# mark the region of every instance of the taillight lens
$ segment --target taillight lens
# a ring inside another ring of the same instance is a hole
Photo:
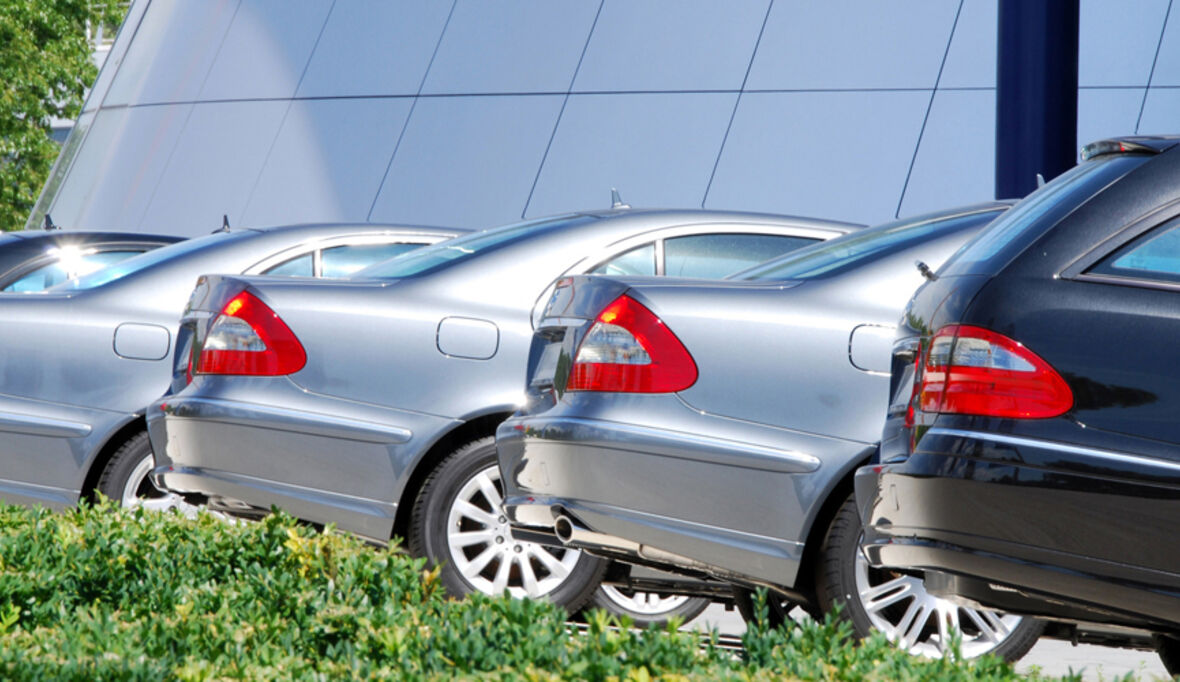
[[[627,295],[622,295],[607,306],[597,317],[594,324],[577,349],[567,388],[571,391],[601,391],[651,393],[674,392],[686,389],[695,383],[698,373],[695,363],[685,347],[654,313]]]
[[[306,353],[296,336],[274,311],[252,294],[243,291],[226,303],[206,335],[194,373],[269,376],[291,374],[303,368],[306,363]]]
[[[1012,418],[1051,418],[1066,413],[1073,405],[1072,393],[1065,381],[1048,363],[1021,344],[1005,336],[983,328],[965,325],[952,325],[940,329],[933,337],[926,355],[917,392],[919,408],[926,412]]]

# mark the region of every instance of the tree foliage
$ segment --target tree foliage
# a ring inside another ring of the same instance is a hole
[[[60,148],[50,137],[52,118],[73,119],[79,115],[86,90],[94,81],[97,71],[92,59],[92,46],[87,37],[87,26],[117,26],[125,10],[119,0],[0,0],[0,229],[11,230],[23,227]]]

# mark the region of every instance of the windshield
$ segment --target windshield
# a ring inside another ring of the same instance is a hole
[[[52,288],[55,291],[66,291],[87,290],[96,288],[169,260],[201,249],[210,244],[232,239],[236,239],[255,232],[243,231],[231,233],[220,232],[167,245],[119,262],[73,280],[68,281]]]
[[[532,236],[552,230],[586,223],[597,219],[590,216],[565,215],[503,226],[440,242],[371,266],[351,275],[354,279],[366,278],[389,279],[412,277],[436,270],[486,251],[493,250]]]
[[[979,226],[994,219],[1003,212],[1004,206],[957,215],[921,216],[880,225],[821,243],[733,275],[731,279],[760,281],[775,280],[804,280],[836,274],[932,238]]]

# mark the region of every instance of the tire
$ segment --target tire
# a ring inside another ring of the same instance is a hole
[[[859,637],[866,637],[874,630],[881,631],[892,641],[911,653],[938,658],[948,652],[950,623],[957,626],[961,637],[961,654],[966,659],[990,653],[1011,662],[1022,658],[1036,642],[1044,630],[1044,623],[1036,619],[960,606],[927,593],[920,578],[870,567],[860,548],[862,530],[854,500],[851,495],[842,504],[828,528],[820,553],[816,589],[821,608],[828,611],[841,606],[841,617],[849,621]],[[865,597],[875,600],[866,605]]]
[[[500,507],[502,494],[494,438],[489,436],[469,443],[451,453],[430,473],[414,503],[407,544],[412,553],[440,567],[440,581],[450,595],[460,597],[475,591],[491,594],[507,593],[515,597],[545,598],[573,614],[585,605],[601,582],[608,562],[576,550],[514,541]]]
[[[1172,676],[1180,676],[1180,639],[1160,635],[1156,637],[1156,648],[1159,656],[1168,674]]]
[[[600,608],[616,615],[629,617],[636,627],[645,628],[653,626],[664,627],[672,617],[679,617],[685,623],[694,619],[709,606],[711,600],[705,598],[637,591],[620,588],[610,585],[601,585],[594,592],[585,608]]]
[[[153,465],[153,455],[147,431],[140,431],[123,443],[107,462],[100,476],[96,490],[124,507],[140,505],[144,500],[164,498],[165,494],[154,486],[148,477]]]

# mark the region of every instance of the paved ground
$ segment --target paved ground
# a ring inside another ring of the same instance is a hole
[[[1018,670],[1027,671],[1036,666],[1043,674],[1057,676],[1068,674],[1071,670],[1082,671],[1084,680],[1096,682],[1107,682],[1132,672],[1137,680],[1167,680],[1168,676],[1157,655],[1151,652],[1108,648],[1089,645],[1073,646],[1066,641],[1042,639],[1018,665]],[[736,611],[726,611],[721,605],[713,605],[686,627],[715,627],[723,634],[741,634],[746,627]]]

